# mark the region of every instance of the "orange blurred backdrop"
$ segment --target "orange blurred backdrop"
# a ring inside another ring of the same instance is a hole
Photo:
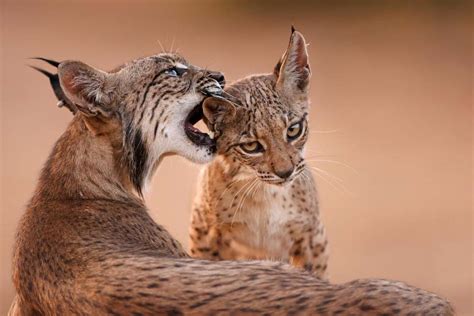
[[[311,163],[330,174],[317,179],[323,218],[329,233],[331,252],[329,271],[334,283],[365,277],[378,277],[401,280],[447,297],[454,305],[459,315],[473,315],[472,154],[472,8],[469,1],[212,1],[1,1],[1,159],[0,268],[0,314],[5,315],[14,293],[10,277],[12,247],[16,225],[33,190],[41,167],[53,145],[71,119],[70,112],[55,107],[56,101],[45,77],[25,66],[38,63],[27,57],[42,56],[60,60],[78,59],[104,69],[111,69],[127,60],[159,52],[161,48],[178,50],[194,64],[224,71],[229,82],[253,73],[270,72],[287,45],[291,23],[303,33],[309,43],[310,60],[313,72],[311,93],[312,101],[310,124],[312,131],[307,156],[324,161]],[[177,157],[164,159],[146,196],[153,217],[168,228],[182,243],[187,244],[187,229],[198,167]]]

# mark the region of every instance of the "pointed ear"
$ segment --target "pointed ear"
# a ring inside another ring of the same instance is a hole
[[[311,74],[305,40],[301,33],[297,32],[292,26],[292,31],[288,48],[274,69],[274,73],[277,78],[277,86],[279,87],[291,95],[297,92],[301,92],[306,93]]]
[[[111,92],[106,90],[106,86],[108,74],[78,61],[65,61],[60,64],[58,68],[58,73],[60,85],[66,96],[71,102],[75,104],[78,110],[88,116],[96,116],[100,114],[105,117],[110,116]]]
[[[218,124],[226,121],[234,116],[236,112],[236,107],[232,103],[225,99],[220,97],[209,97],[204,100],[203,105],[203,112],[206,124],[214,126]]]

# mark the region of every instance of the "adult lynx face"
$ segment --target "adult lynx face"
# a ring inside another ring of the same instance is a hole
[[[307,112],[309,103],[308,96],[308,85],[310,77],[310,70],[305,40],[299,32],[293,31],[291,35],[289,46],[272,74],[252,76],[241,80],[233,84],[226,90],[228,99],[210,98],[204,102],[204,113],[209,126],[216,133],[218,153],[225,156],[241,162],[242,168],[246,170],[249,176],[257,175],[263,181],[275,184],[282,184],[293,180],[304,168],[304,161],[302,155],[302,151],[308,137]]]
[[[133,185],[139,192],[148,177],[153,171],[160,156],[167,154],[178,154],[196,162],[202,163],[211,160],[215,151],[215,141],[193,126],[202,118],[202,100],[207,96],[218,95],[222,92],[224,77],[221,73],[204,70],[190,64],[177,54],[160,54],[135,60],[122,66],[111,72],[105,72],[77,61],[66,61],[59,63],[46,60],[51,64],[58,66],[58,75],[53,75],[43,71],[50,79],[56,94],[61,101],[74,112],[79,112],[84,116],[87,126],[96,134],[107,133],[119,126],[120,130],[117,137],[123,138],[118,146],[124,151],[122,161]]]

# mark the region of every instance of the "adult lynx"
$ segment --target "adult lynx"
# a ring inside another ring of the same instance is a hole
[[[80,62],[68,61],[60,63],[58,70],[60,86],[68,100],[67,104],[77,110],[72,122],[57,142],[41,174],[37,188],[20,223],[14,253],[13,280],[18,295],[10,313],[17,315],[133,315],[232,314],[247,313],[264,314],[360,312],[389,313],[399,308],[408,313],[452,314],[449,303],[435,295],[398,282],[379,280],[361,280],[335,286],[281,263],[255,262],[214,262],[189,258],[180,245],[166,230],[151,219],[140,193],[144,185],[164,156],[175,153],[197,162],[209,161],[213,156],[214,140],[191,126],[201,118],[201,103],[205,96],[220,94],[223,78],[221,74],[200,69],[175,54],[160,54],[130,62],[112,72],[100,71]]]

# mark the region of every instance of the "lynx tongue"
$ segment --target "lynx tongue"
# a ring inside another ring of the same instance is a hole
[[[214,147],[215,143],[213,139],[206,133],[200,130],[194,125],[203,119],[202,104],[199,104],[189,113],[185,121],[185,127],[184,125],[185,132],[188,138],[195,144],[199,146]]]

